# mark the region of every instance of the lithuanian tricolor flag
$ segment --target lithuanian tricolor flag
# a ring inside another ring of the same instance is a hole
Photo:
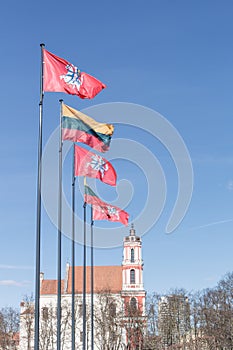
[[[90,117],[62,103],[62,140],[69,140],[75,142],[82,142],[99,151],[104,152],[108,150],[110,145],[112,135],[114,131],[114,126],[111,124],[100,123],[96,121]]]

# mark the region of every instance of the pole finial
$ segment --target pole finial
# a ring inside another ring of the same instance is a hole
[[[87,183],[86,176],[84,176],[84,186],[87,186]]]
[[[130,236],[135,236],[135,232],[134,225],[132,222],[130,232]]]

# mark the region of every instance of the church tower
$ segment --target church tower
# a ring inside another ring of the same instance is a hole
[[[124,299],[126,304],[128,303],[131,307],[136,307],[143,315],[145,310],[145,297],[146,293],[144,289],[143,280],[143,270],[142,249],[142,245],[141,238],[137,234],[132,223],[129,235],[124,238],[123,254],[122,269],[122,296]]]

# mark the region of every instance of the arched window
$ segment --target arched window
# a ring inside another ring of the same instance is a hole
[[[116,315],[116,304],[113,302],[111,302],[109,306],[109,311],[110,317],[115,317]]]
[[[131,252],[131,262],[134,262],[135,260],[134,254],[134,250],[132,247]]]
[[[84,305],[80,304],[78,306],[78,311],[79,317],[82,317],[83,313],[83,306]]]
[[[42,316],[43,320],[48,320],[48,307],[43,307],[42,310]]]
[[[135,297],[132,297],[130,301],[130,307],[132,311],[135,311],[137,308],[137,301]]]
[[[131,284],[135,284],[135,271],[136,270],[132,269],[130,271],[130,282]]]

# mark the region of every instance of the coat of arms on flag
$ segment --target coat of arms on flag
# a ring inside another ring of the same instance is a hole
[[[67,73],[62,75],[60,75],[60,79],[62,79],[64,80],[66,84],[71,85],[71,87],[76,88],[79,90],[82,83],[81,78],[81,71],[76,67],[72,64],[67,64],[65,68],[67,69]]]

